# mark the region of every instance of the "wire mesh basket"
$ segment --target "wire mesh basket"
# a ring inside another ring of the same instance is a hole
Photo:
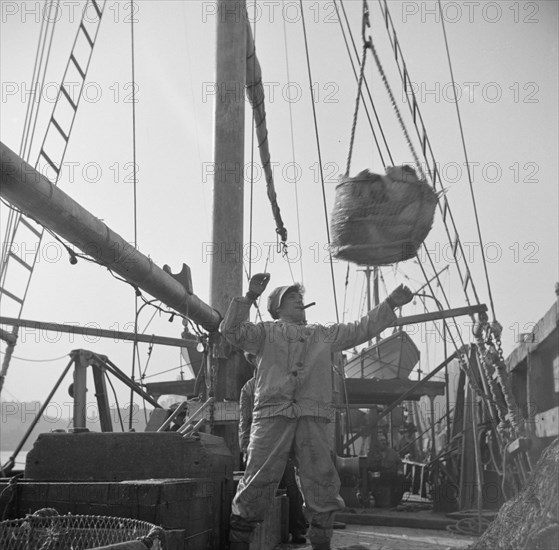
[[[72,515],[60,516],[52,509],[45,509],[20,519],[0,521],[0,549],[5,550],[86,550],[101,547],[109,547],[116,544],[134,541],[142,542],[146,549],[157,550],[164,550],[162,538],[163,530],[148,522],[126,518],[79,515]]]

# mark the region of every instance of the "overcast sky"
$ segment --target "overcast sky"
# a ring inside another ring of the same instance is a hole
[[[502,323],[505,356],[512,351],[517,334],[529,331],[555,301],[554,284],[558,280],[557,1],[442,1],[449,46],[497,319]],[[135,46],[138,246],[160,266],[167,263],[177,272],[184,261],[191,267],[195,294],[209,302],[212,183],[216,2],[144,1],[133,3]],[[275,232],[261,168],[254,167],[253,272],[271,271],[271,287],[301,279],[307,288],[307,300],[318,304],[307,312],[310,321],[333,322],[335,315],[314,126],[299,2],[265,0],[249,7],[266,88],[269,137],[279,203],[289,235],[290,264],[275,252]],[[59,186],[128,241],[134,242],[132,138],[130,3],[108,1]],[[437,2],[390,0],[389,6],[419,105],[481,302],[489,303]],[[64,249],[49,236],[44,241],[22,318],[130,331],[134,323],[133,289],[110,276],[106,269],[81,261],[72,266]],[[332,208],[337,175],[344,173],[357,87],[333,3],[305,0],[304,9],[328,211]],[[20,145],[44,3],[3,1],[1,7],[2,142],[17,152]],[[132,345],[127,343],[23,330],[4,387],[3,399],[42,400],[69,359],[65,356],[71,349],[84,348],[108,355],[125,373],[131,370]],[[78,3],[61,1],[31,158],[33,163],[79,21]],[[385,88],[369,54],[365,72],[395,164],[414,162]],[[377,0],[370,0],[373,41],[416,149],[420,151]],[[454,308],[465,304],[439,211],[426,243],[438,271],[449,264],[441,279]],[[363,275],[352,266],[346,291],[346,262],[337,262],[334,269],[340,318],[355,319],[363,312]],[[147,345],[139,349],[141,368],[151,380],[175,379],[180,373],[180,351],[156,346],[149,357]],[[365,168],[382,172],[384,167],[362,108],[357,128],[351,175]],[[445,358],[432,324],[409,329],[422,354],[421,369],[428,371]],[[403,281],[415,290],[425,283],[416,260],[382,270],[381,296]],[[147,332],[178,338],[182,329],[180,319],[156,314],[144,307],[138,325]],[[243,251],[248,261],[248,216],[250,203],[251,115],[247,108],[245,231]],[[361,51],[361,0],[344,0],[357,48]],[[405,308],[406,315],[425,311],[421,300]],[[61,409],[70,401],[65,389],[54,396]],[[1,229],[4,242],[7,208],[1,206]],[[30,240],[13,243],[29,255]],[[466,325],[458,327],[465,342],[471,341]],[[428,274],[434,274],[425,254],[421,253]],[[11,314],[2,301],[2,315]]]

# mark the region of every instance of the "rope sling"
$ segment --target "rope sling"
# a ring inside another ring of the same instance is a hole
[[[398,108],[393,94],[371,39],[365,39],[365,28],[370,26],[368,8],[364,0],[363,9],[363,51],[345,175],[341,176],[336,188],[334,205],[331,216],[332,244],[333,255],[340,259],[357,264],[378,266],[387,265],[413,258],[432,227],[438,195],[427,182]],[[375,174],[366,169],[353,177],[349,176],[366,58],[368,48],[372,51],[376,64],[407,142],[412,152],[420,177],[412,166],[399,166],[387,167],[385,175]]]

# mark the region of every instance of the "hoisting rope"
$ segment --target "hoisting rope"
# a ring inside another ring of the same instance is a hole
[[[308,42],[306,28],[303,5],[303,1],[299,0],[306,55],[307,69],[309,80],[309,85],[314,124],[316,145],[317,145],[318,160],[321,183],[323,200],[323,205],[326,228],[327,240],[329,248],[328,251],[332,286],[334,302],[336,316],[336,320],[339,324],[339,316],[332,255],[330,248],[331,242],[327,208],[324,178],[322,163],[322,157],[319,136],[317,118],[313,90],[313,83],[311,71]]]
[[[357,88],[357,94],[351,130],[350,141],[345,174],[349,176],[352,155],[358,114],[361,95],[361,91],[364,75],[364,69],[366,61],[366,57],[367,49],[372,46],[372,42],[370,38],[366,40],[365,35],[366,29],[370,27],[369,11],[367,3],[367,0],[363,0],[362,27],[362,31],[363,49]]]
[[[358,86],[358,92],[350,145],[350,152],[348,156],[348,168],[345,173],[349,175],[349,166],[351,158],[357,113],[359,105],[359,99],[361,95],[361,88],[363,77],[363,70],[365,59],[366,49],[370,47],[380,75],[387,92],[408,146],[411,152],[418,169],[421,179],[426,179],[424,174],[418,157],[400,112],[389,83],[371,38],[365,39],[365,29],[370,26],[369,10],[367,0],[363,0],[363,18],[362,27],[363,49],[363,55],[361,69]]]
[[[374,45],[371,40],[371,50],[376,64],[382,80],[390,99],[391,104],[394,110],[408,146],[411,152],[419,174],[420,178],[425,181],[426,177],[412,142],[401,114],[387,78]]]
[[[355,136],[359,106],[361,95],[361,89],[363,81],[367,50],[371,45],[370,41],[365,41],[363,45],[363,50],[357,89],[357,95],[351,130],[350,141],[345,174],[349,176]]]
[[[386,138],[376,109],[366,77],[364,77],[364,82],[368,97],[385,147],[392,166],[394,164]],[[334,0],[334,5],[342,34],[354,75],[356,80],[358,80],[358,75],[355,69],[353,58],[350,50],[349,45],[338,8],[337,4]],[[382,166],[386,166],[387,164],[384,159],[382,151],[373,124],[367,105],[364,100],[363,105],[381,162]],[[352,31],[343,2],[340,0],[340,3],[350,38],[352,42],[353,48],[357,61],[359,61],[359,57]]]
[[[268,134],[266,123],[266,114],[264,100],[264,90],[262,82],[261,68],[255,53],[255,47],[250,24],[247,16],[247,68],[246,93],[253,110],[261,162],[266,178],[267,194],[272,208],[272,212],[276,223],[276,231],[282,241],[282,245],[285,250],[287,238],[287,230],[284,225],[282,219],[275,189],[269,149]]]
[[[297,226],[297,233],[299,250],[302,250],[301,241],[300,211],[299,207],[298,188],[298,183],[295,178],[294,183],[295,203]],[[283,23],[284,45],[284,50],[286,62],[286,70],[287,84],[290,85],[291,83],[289,65],[289,59],[287,43],[287,34],[286,17],[282,18]],[[288,100],[291,144],[292,162],[294,167],[296,166],[295,155],[294,136],[293,123],[292,102]],[[304,286],[303,258],[301,253],[301,257],[299,261],[300,271],[300,281]],[[282,9],[284,5],[284,0],[282,0]]]

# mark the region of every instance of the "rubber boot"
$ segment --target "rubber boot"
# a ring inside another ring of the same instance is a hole
[[[230,542],[229,549],[230,550],[249,550],[249,543],[245,542]]]

